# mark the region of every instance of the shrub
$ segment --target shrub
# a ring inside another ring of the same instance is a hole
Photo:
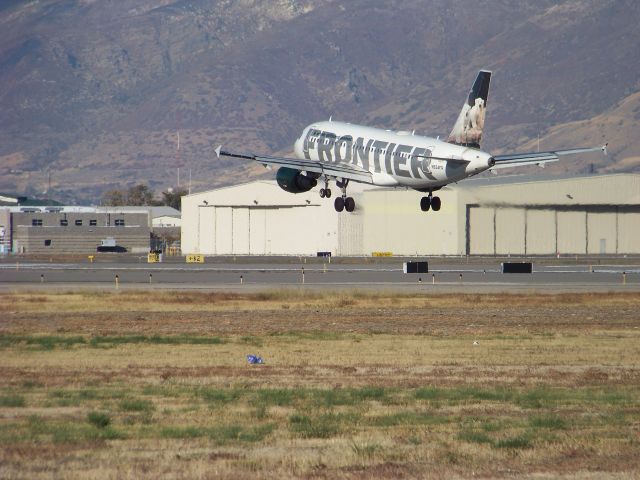
[[[100,412],[92,411],[87,414],[87,421],[98,428],[105,428],[110,425],[111,419],[109,415],[104,412]]]

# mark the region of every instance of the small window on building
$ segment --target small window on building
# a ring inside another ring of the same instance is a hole
[[[42,226],[42,223],[43,225],[42,219],[32,219],[32,226]]]
[[[61,219],[60,222],[60,226],[68,226],[68,220],[66,219]]]
[[[125,220],[123,219],[116,219],[115,222],[115,226],[125,226]]]
[[[97,226],[97,220],[95,219],[91,219],[90,222],[90,226]]]
[[[49,246],[51,246],[52,242],[52,240],[50,239],[45,239],[44,241],[44,245],[48,247]]]
[[[78,226],[82,226],[83,222],[81,219],[77,219],[76,221],[75,219],[75,225]]]

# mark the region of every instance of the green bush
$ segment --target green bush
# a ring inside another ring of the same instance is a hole
[[[87,414],[87,421],[98,428],[105,428],[111,424],[111,419],[109,415],[104,412],[100,412],[92,411]]]
[[[148,412],[154,410],[154,406],[152,402],[148,400],[132,399],[126,399],[121,401],[119,405],[121,410],[125,411],[134,412]]]
[[[496,448],[517,449],[526,449],[532,447],[531,438],[527,435],[520,435],[518,436],[512,437],[500,440],[495,443]]]

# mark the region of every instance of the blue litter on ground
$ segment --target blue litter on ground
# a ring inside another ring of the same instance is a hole
[[[258,356],[254,355],[247,355],[247,360],[249,364],[263,364],[264,362],[262,358]]]

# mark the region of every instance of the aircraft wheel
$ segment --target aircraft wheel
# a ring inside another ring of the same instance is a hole
[[[331,198],[332,193],[330,189],[328,187],[325,191],[325,194],[326,198]]]
[[[434,211],[439,211],[441,207],[441,200],[440,198],[436,196],[437,197],[433,197],[431,201],[431,205]]]
[[[429,210],[431,205],[430,198],[426,196],[424,197],[422,197],[420,203],[421,210],[425,212]]]
[[[325,198],[326,194],[325,190],[326,189],[322,188],[319,190],[319,194],[321,198]]]
[[[335,200],[334,205],[335,209],[337,212],[341,212],[343,211],[345,206],[345,202],[343,197],[337,197]]]
[[[355,202],[353,198],[351,197],[347,197],[344,201],[345,210],[348,212],[353,212],[355,208]]]

